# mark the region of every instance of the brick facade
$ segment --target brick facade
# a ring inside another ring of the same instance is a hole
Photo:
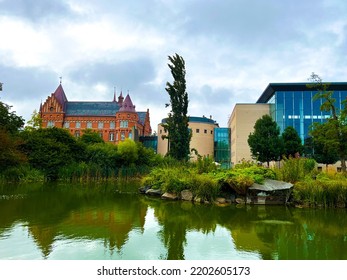
[[[98,132],[105,142],[110,142],[116,144],[128,138],[135,140],[140,136],[149,136],[152,132],[150,124],[149,108],[146,112],[137,112],[132,102],[129,93],[124,99],[122,93],[118,96],[118,102],[115,95],[112,102],[72,102],[68,101],[61,83],[53,94],[52,93],[40,107],[40,115],[42,119],[42,127],[45,128],[54,126],[67,129],[70,133],[76,137],[80,137],[86,129],[90,129],[95,132]]]

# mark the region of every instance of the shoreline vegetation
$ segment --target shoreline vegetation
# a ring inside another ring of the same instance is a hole
[[[182,200],[187,200],[200,203],[213,203],[219,205],[223,205],[233,203],[246,203],[248,190],[254,183],[262,184],[265,179],[269,179],[292,183],[293,189],[286,205],[297,207],[314,207],[322,208],[331,207],[346,208],[347,202],[347,176],[341,173],[318,172],[316,168],[316,163],[313,159],[299,158],[291,158],[283,160],[280,167],[269,168],[246,162],[237,165],[231,169],[221,169],[216,167],[213,161],[208,158],[202,158],[196,163],[187,166],[161,167],[155,168],[147,175],[142,178],[142,188],[138,191],[149,195],[160,196],[165,199]]]
[[[149,195],[159,196],[166,199],[191,201],[195,203],[211,203],[222,206],[234,203],[245,203],[249,188],[255,183],[262,184],[265,179],[269,179],[292,183],[293,187],[287,206],[321,208],[331,207],[346,208],[347,204],[347,176],[342,173],[319,172],[316,167],[316,163],[313,159],[299,158],[291,158],[282,160],[279,167],[263,167],[250,162],[244,162],[229,169],[224,169],[216,165],[212,158],[200,156],[196,162],[184,162],[175,160],[169,157],[162,157],[148,150],[146,155],[150,155],[151,164],[141,165],[131,164],[127,166],[113,167],[100,165],[96,161],[90,162],[71,163],[60,168],[54,181],[68,183],[86,183],[105,182],[112,183],[128,181],[137,181],[141,187],[138,192],[144,193],[151,188]],[[0,184],[41,182],[52,181],[43,171],[32,167],[28,163],[11,169],[6,172],[0,172]]]

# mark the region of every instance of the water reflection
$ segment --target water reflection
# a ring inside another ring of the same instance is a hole
[[[300,209],[272,206],[235,206],[219,207],[211,205],[196,205],[186,202],[170,202],[136,194],[137,185],[114,185],[98,184],[89,186],[73,185],[49,185],[13,186],[0,189],[0,259],[12,258],[16,259],[35,258],[64,259],[172,259],[176,260],[187,259],[347,259],[347,221],[345,209]]]

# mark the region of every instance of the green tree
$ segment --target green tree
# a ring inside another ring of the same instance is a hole
[[[95,164],[99,166],[104,169],[111,168],[115,168],[119,166],[120,166],[120,157],[118,151],[118,147],[115,145],[108,143],[96,143],[87,146],[87,156],[89,163]]]
[[[118,144],[118,152],[122,161],[122,164],[126,166],[128,166],[135,163],[138,159],[138,147],[136,143],[132,140],[128,138]]]
[[[2,172],[8,169],[9,168],[18,166],[21,164],[26,162],[26,158],[24,154],[20,151],[19,147],[21,143],[19,138],[17,137],[12,135],[5,130],[0,128],[0,172]]]
[[[11,106],[8,105],[0,101],[0,173],[6,170],[9,168],[18,166],[26,161],[26,157],[19,149],[21,141],[18,137],[18,131],[24,126],[24,121],[22,117],[16,115],[16,113],[11,111]]]
[[[24,124],[24,120],[21,116],[17,116],[15,111],[11,111],[12,106],[10,106],[0,101],[0,128],[4,129],[10,133],[13,134],[17,132],[22,128]]]
[[[31,118],[27,123],[24,129],[27,130],[36,130],[42,127],[42,119],[39,112],[36,111],[38,110],[34,110],[31,116]]]
[[[82,142],[88,145],[98,143],[104,143],[104,141],[100,135],[96,132],[94,132],[90,129],[86,129],[85,131],[84,129],[82,136],[78,139]]]
[[[320,163],[325,164],[327,169],[329,164],[335,164],[339,159],[339,157],[335,149],[330,149],[329,146],[325,146],[321,143],[318,141],[314,141],[314,137],[309,137],[305,139],[305,156],[313,158],[316,162]],[[325,135],[325,131],[316,131],[317,134]],[[322,126],[321,127],[316,129],[326,129],[324,128],[326,127]]]
[[[171,105],[171,110],[168,116],[166,123],[163,125],[168,133],[167,137],[169,142],[169,149],[168,154],[178,160],[188,160],[190,152],[189,147],[191,136],[188,127],[188,123],[189,119],[187,115],[189,99],[186,90],[186,83],[185,76],[186,72],[185,67],[185,62],[183,58],[177,54],[172,57],[168,57],[170,62],[168,65],[174,80],[173,84],[167,82],[166,86],[166,90],[170,97],[170,104],[166,104],[166,108]]]
[[[314,142],[322,146],[323,150],[329,153],[333,152],[338,154],[341,164],[341,168],[342,172],[346,172],[347,143],[347,124],[346,119],[347,115],[346,100],[343,101],[342,108],[339,112],[338,108],[335,105],[336,100],[333,96],[334,92],[329,90],[329,83],[323,83],[321,78],[316,73],[312,73],[309,79],[312,82],[306,86],[317,90],[314,100],[322,99],[321,111],[325,111],[330,113],[330,117],[323,123],[314,123],[311,133],[314,139]]]
[[[287,158],[291,157],[295,157],[296,154],[302,154],[304,150],[303,147],[301,140],[297,132],[292,126],[287,126],[282,134],[284,153],[284,154]]]
[[[261,162],[267,162],[268,167],[270,162],[271,161],[275,161],[279,159],[282,153],[283,148],[283,144],[280,135],[280,131],[278,126],[274,120],[269,115],[265,115],[256,121],[254,128],[254,132],[249,134],[248,141],[253,158]]]
[[[64,129],[55,127],[51,128],[41,129],[30,131],[25,131],[21,133],[21,136],[24,141],[22,148],[28,158],[30,165],[35,168],[42,171],[47,179],[52,180],[56,180],[58,177],[59,169],[72,163],[81,161],[82,157],[84,157],[85,153],[83,146],[79,145],[69,132]]]

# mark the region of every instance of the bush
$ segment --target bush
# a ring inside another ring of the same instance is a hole
[[[198,174],[194,168],[187,168],[180,166],[182,167],[159,168],[155,168],[147,175],[143,178],[142,183],[144,186],[148,186],[156,189],[160,189],[164,192],[169,192],[179,194],[183,190],[191,190],[194,196],[197,196],[205,200],[210,200],[214,198],[219,191],[219,187],[216,180],[211,175],[205,174]]]
[[[246,195],[248,188],[252,186],[254,182],[255,183],[262,184],[265,178],[273,179],[277,178],[275,172],[271,169],[258,166],[252,164],[252,165],[236,165],[234,169],[229,170],[220,172],[215,175],[221,187],[225,185],[229,186],[232,189],[238,194],[242,195]]]
[[[298,182],[295,184],[293,193],[294,197],[294,201],[300,204],[307,204],[311,206],[332,207],[340,206],[341,207],[346,207],[347,199],[347,180],[345,177],[341,177],[341,178],[333,180],[327,180],[326,178],[314,180],[308,179]]]
[[[277,168],[276,171],[278,179],[284,181],[294,183],[305,178],[305,176],[310,175],[314,169],[316,165],[316,163],[313,159],[303,158],[291,158],[287,159],[282,160],[282,166],[281,168]]]

